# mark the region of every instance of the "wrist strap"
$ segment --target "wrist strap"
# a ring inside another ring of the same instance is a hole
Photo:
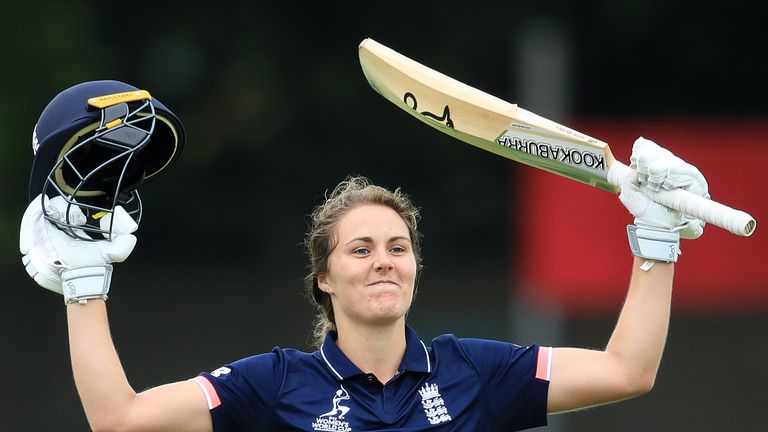
[[[652,261],[669,262],[676,262],[680,254],[679,243],[679,232],[675,231],[674,232],[633,225],[627,225],[627,231],[630,248],[634,256]],[[649,269],[653,265],[647,263],[643,265],[645,270]]]
[[[63,295],[64,295],[65,304],[78,303],[86,303],[90,299],[100,298],[106,300],[110,288],[112,272],[112,265],[89,267],[64,270],[61,274]]]

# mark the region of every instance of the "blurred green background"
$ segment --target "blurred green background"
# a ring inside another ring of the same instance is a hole
[[[755,1],[703,2],[595,1],[447,2],[170,2],[136,3],[25,1],[5,2],[0,17],[2,56],[0,110],[0,272],[4,286],[0,312],[0,364],[5,376],[0,402],[3,431],[80,431],[88,429],[70,373],[64,309],[58,296],[37,287],[25,276],[18,251],[18,225],[26,203],[32,129],[45,104],[61,90],[84,80],[118,79],[150,91],[185,122],[188,145],[174,169],[142,188],[145,211],[136,250],[127,262],[117,266],[109,303],[113,335],[129,378],[137,390],[192,376],[238,358],[279,346],[306,349],[314,311],[303,298],[302,281],[306,264],[301,245],[309,212],[325,192],[350,173],[364,174],[383,186],[402,187],[422,209],[425,269],[410,320],[425,341],[441,333],[539,343],[603,347],[617,315],[537,317],[555,330],[520,336],[510,245],[516,242],[508,221],[521,206],[512,188],[516,165],[441,135],[399,111],[369,88],[357,62],[357,44],[368,36],[457,79],[557,120],[705,116],[767,118],[766,6]],[[652,393],[632,401],[553,418],[549,431],[767,430],[766,310],[757,311],[675,315],[657,386]],[[564,72],[541,92],[531,93],[520,59],[537,45],[529,40],[540,28],[560,36]]]

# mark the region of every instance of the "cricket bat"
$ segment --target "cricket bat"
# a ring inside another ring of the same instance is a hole
[[[372,88],[391,102],[425,123],[453,137],[495,154],[614,193],[618,193],[621,179],[630,168],[614,158],[608,144],[550,120],[460,82],[404,56],[368,37],[359,44],[359,57],[363,72]],[[756,221],[747,213],[680,189],[668,191],[664,190],[648,194],[654,201],[742,236],[750,236],[756,228]]]

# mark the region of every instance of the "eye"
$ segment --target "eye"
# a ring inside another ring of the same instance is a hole
[[[367,255],[371,252],[370,251],[368,248],[364,247],[360,247],[355,249],[351,252],[355,255],[358,255],[363,256]]]
[[[394,246],[391,248],[390,249],[391,252],[397,254],[402,254],[406,252],[406,248],[402,247],[404,246]]]

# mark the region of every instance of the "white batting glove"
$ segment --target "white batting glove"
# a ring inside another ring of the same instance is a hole
[[[643,193],[647,190],[657,192],[662,189],[667,190],[679,188],[701,196],[709,197],[707,181],[698,169],[650,140],[640,137],[635,141],[630,159],[632,170],[625,177],[621,187],[620,200],[635,218],[635,225],[670,231],[679,232],[681,238],[694,239],[702,236],[705,223],[699,219],[691,217],[657,203]]]
[[[631,157],[630,171],[625,175],[621,185],[620,200],[635,218],[635,226],[628,227],[631,247],[634,255],[658,261],[675,262],[679,253],[679,238],[696,239],[702,235],[705,225],[704,221],[689,216],[655,202],[646,195],[644,191],[670,190],[680,188],[700,196],[709,197],[706,179],[697,168],[681,159],[652,141],[640,137],[635,141]]]
[[[23,256],[22,261],[27,272],[40,286],[63,295],[66,303],[83,302],[93,298],[107,298],[112,274],[112,263],[124,261],[131,253],[136,243],[136,238],[132,233],[139,227],[122,207],[116,207],[114,213],[103,217],[100,221],[103,230],[108,228],[113,217],[114,221],[112,228],[113,240],[86,241],[71,237],[44,218],[40,195],[39,196],[30,203],[23,216],[20,232],[20,250]],[[48,215],[64,222],[68,203],[61,197],[50,199],[43,197],[43,204]],[[85,216],[80,209],[73,205],[69,211],[70,223],[82,226],[86,221]]]

